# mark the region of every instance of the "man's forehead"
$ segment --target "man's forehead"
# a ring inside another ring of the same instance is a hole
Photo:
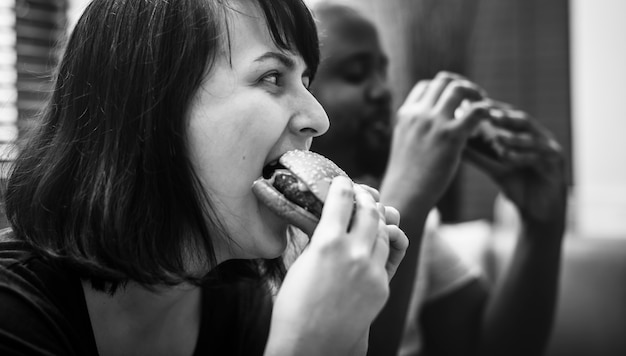
[[[341,13],[334,15],[329,15],[325,17],[321,17],[318,22],[319,38],[321,47],[328,46],[332,47],[341,46],[347,46],[356,45],[361,46],[365,45],[370,46],[378,46],[378,35],[375,26],[368,20],[356,14],[347,14]]]
[[[382,52],[375,29],[372,26],[362,22],[358,23],[341,22],[339,21],[333,26],[326,28],[320,32],[320,49],[323,56],[344,54],[345,55],[355,52],[363,52],[378,53]]]
[[[353,9],[346,9],[342,7],[334,7],[317,13],[318,26],[322,32],[330,32],[334,35],[341,35],[353,37],[372,36],[376,36],[377,34],[376,28],[372,22]]]

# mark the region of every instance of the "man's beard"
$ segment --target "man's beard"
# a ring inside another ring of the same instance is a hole
[[[386,123],[379,123],[366,127],[362,127],[362,131],[359,136],[356,162],[360,172],[365,175],[370,175],[378,178],[382,178],[388,161],[391,143],[391,130]]]

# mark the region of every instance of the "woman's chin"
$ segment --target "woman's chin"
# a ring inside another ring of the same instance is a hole
[[[259,235],[256,235],[253,240],[253,244],[244,246],[232,246],[227,249],[229,253],[218,253],[218,263],[224,262],[224,261],[236,259],[273,259],[281,257],[286,250],[287,246],[287,238],[274,235],[270,238],[265,238]]]
[[[261,258],[268,259],[274,259],[282,256],[285,251],[287,247],[288,240],[287,236],[287,226],[285,223],[282,228],[278,230],[272,229],[272,233],[256,238],[255,239],[258,245],[256,246]]]
[[[258,229],[259,235],[254,237],[258,250],[262,251],[263,255],[261,258],[269,259],[278,258],[285,252],[288,242],[288,236],[289,224],[281,218],[268,210],[263,206],[261,209],[261,224],[262,228]]]
[[[247,229],[233,236],[236,240],[231,246],[229,259],[274,259],[282,256],[287,247],[288,241],[288,224],[274,215],[269,219],[265,218],[260,220],[256,229],[252,229],[253,233]]]

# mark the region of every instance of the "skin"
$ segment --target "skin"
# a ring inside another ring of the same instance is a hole
[[[329,122],[321,106],[307,89],[309,83],[308,70],[302,58],[294,53],[284,53],[275,47],[262,21],[251,21],[236,15],[231,26],[237,31],[230,39],[231,53],[219,58],[214,71],[207,79],[197,95],[189,120],[189,145],[192,157],[204,185],[215,201],[223,221],[233,240],[220,239],[216,248],[218,261],[234,258],[277,258],[284,250],[287,242],[286,223],[278,218],[256,199],[250,188],[253,181],[261,176],[263,167],[290,149],[309,149],[313,137],[321,135],[327,131]],[[217,173],[214,167],[220,167]]]
[[[490,289],[478,279],[434,302],[424,305],[420,316],[426,351],[433,355],[537,355],[544,349],[550,333],[556,297],[565,213],[565,179],[563,153],[551,134],[526,113],[506,104],[494,101],[480,87],[459,75],[443,72],[434,78],[417,83],[396,114],[389,159],[380,188],[381,202],[396,207],[403,216],[400,226],[411,239],[409,249],[391,284],[391,296],[372,327],[369,352],[373,355],[392,355],[397,352],[414,281],[426,217],[446,189],[462,159],[468,159],[486,172],[517,207],[523,217],[523,226],[510,270]],[[376,167],[370,168],[353,164],[360,161],[357,152],[377,151],[379,156],[385,154],[385,150],[374,144],[365,150],[357,148],[356,142],[371,142],[355,137],[364,123],[375,121],[362,111],[380,104],[389,107],[389,100],[377,101],[371,99],[370,90],[388,91],[384,73],[384,57],[373,24],[354,11],[340,6],[314,8],[319,25],[323,61],[312,89],[326,110],[331,121],[331,128],[323,140],[315,140],[312,149],[326,154],[329,158],[346,163],[344,170],[353,177],[377,184],[382,175]],[[478,124],[488,119],[499,133],[499,143],[505,150],[502,162],[491,161],[476,153],[466,150],[465,143]],[[347,70],[341,63],[355,57],[368,58],[373,65],[361,81],[354,83],[340,73]],[[463,113],[455,115],[455,111],[466,101],[472,102]],[[393,121],[381,110],[379,121],[387,123]],[[338,126],[352,130],[334,129]]]
[[[391,136],[391,94],[386,78],[386,72],[388,59],[381,49],[376,30],[372,24],[347,8],[342,13],[319,13],[319,30],[322,40],[322,62],[311,90],[323,106],[332,121],[332,129],[325,135],[314,140],[313,150],[333,158],[336,163],[351,175],[369,183],[365,176],[382,174],[388,153]]]
[[[323,134],[329,127],[328,120],[321,106],[307,89],[309,83],[308,70],[300,54],[280,51],[272,41],[263,15],[256,6],[248,2],[235,2],[229,20],[230,52],[221,54],[194,99],[188,118],[187,138],[192,161],[204,187],[214,200],[227,234],[214,228],[217,262],[238,258],[272,258],[282,255],[287,244],[287,224],[264,207],[251,192],[252,182],[261,176],[263,167],[290,149],[309,149],[313,137]],[[398,226],[399,216],[397,210],[379,204],[377,191],[354,185],[349,180],[337,178],[332,183],[320,222],[307,249],[293,264],[276,298],[266,355],[316,354],[320,352],[338,352],[345,355],[365,353],[369,326],[389,295],[389,283],[404,255],[409,241]],[[198,286],[182,285],[173,287],[155,286],[151,291],[131,282],[112,296],[95,291],[85,282],[83,289],[100,355],[192,355],[199,331],[201,292]],[[356,206],[352,228],[348,232],[353,206]],[[311,310],[317,310],[315,321],[302,316],[311,315]]]

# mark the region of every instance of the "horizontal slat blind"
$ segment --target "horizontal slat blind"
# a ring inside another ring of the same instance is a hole
[[[17,0],[16,5],[17,62],[18,114],[19,130],[20,134],[37,124],[37,116],[52,90],[52,74],[57,63],[60,48],[58,45],[65,35],[66,13],[66,5],[65,0]]]
[[[16,35],[15,28],[16,22],[14,0],[0,0],[0,200],[0,228],[5,228],[8,224],[5,216],[4,197],[4,191],[7,174],[14,157],[13,143],[17,138],[18,134],[17,123],[18,118],[17,101],[17,78],[16,65],[17,61],[16,44]]]
[[[16,22],[14,1],[1,0],[0,3],[0,178],[5,179],[8,167],[13,158],[13,154],[12,143],[16,140],[18,135],[17,124],[18,115],[17,106],[17,74],[15,70],[17,61],[16,44],[16,35],[15,28]]]
[[[25,131],[37,124],[37,115],[43,107],[52,88],[52,74],[57,63],[59,50],[58,43],[65,37],[66,9],[66,0],[0,0],[0,195],[3,195],[8,172],[17,152],[15,143]],[[4,210],[4,199],[0,196],[0,228],[7,226]]]

